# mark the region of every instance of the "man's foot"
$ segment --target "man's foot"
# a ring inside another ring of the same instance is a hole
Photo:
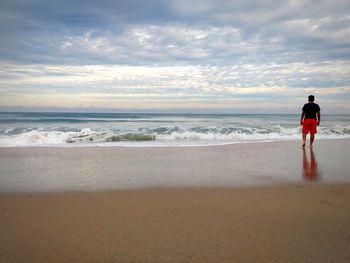
[[[306,143],[305,142],[302,144],[302,148],[305,148]]]
[[[314,145],[310,144],[310,148],[314,147],[312,146]]]

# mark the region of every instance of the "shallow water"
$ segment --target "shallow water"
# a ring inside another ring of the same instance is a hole
[[[179,146],[214,145],[248,142],[259,142],[289,140],[299,139],[301,131],[299,123],[300,115],[276,114],[262,114],[258,115],[246,114],[144,114],[118,113],[0,113],[0,147],[27,146],[62,146],[67,147],[78,146]],[[317,135],[318,139],[350,138],[350,115],[324,115]]]

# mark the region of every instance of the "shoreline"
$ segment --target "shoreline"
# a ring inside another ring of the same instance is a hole
[[[229,146],[245,144],[258,144],[281,143],[296,142],[300,141],[301,143],[301,138],[293,138],[295,139],[272,140],[274,139],[263,141],[255,140],[251,140],[236,142],[229,142],[213,144],[176,144],[172,145],[170,144],[166,144],[162,141],[158,144],[149,144],[149,141],[143,141],[139,142],[135,141],[129,141],[113,143],[114,142],[99,142],[86,144],[82,143],[51,144],[39,145],[29,145],[7,146],[0,146],[0,151],[1,149],[34,148],[53,148],[51,149],[60,148],[116,148],[170,148],[207,147],[212,147]],[[350,137],[346,137],[342,138],[316,138],[316,142],[319,141],[328,141],[349,140],[350,142]],[[157,142],[156,140],[152,142]]]
[[[291,141],[226,145],[202,147],[76,147],[69,148],[57,147],[46,147],[0,148],[0,192],[64,192],[85,191],[89,192],[128,189],[157,188],[208,187],[242,187],[263,186],[285,184],[326,183],[337,184],[350,182],[350,164],[347,159],[350,154],[350,138],[340,140],[317,140],[312,150],[307,147],[304,151],[301,147],[301,141]]]

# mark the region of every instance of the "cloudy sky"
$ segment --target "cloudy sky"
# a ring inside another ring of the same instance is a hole
[[[331,113],[350,113],[350,0],[299,0],[295,1],[273,0],[258,1],[208,0],[118,0],[114,1],[66,0],[55,1],[43,0],[0,0],[0,110],[34,110],[130,111],[191,112],[247,112],[252,113],[275,112],[298,113],[308,94],[314,94],[323,111]]]

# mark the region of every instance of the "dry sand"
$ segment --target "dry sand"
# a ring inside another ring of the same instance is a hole
[[[300,186],[291,185],[285,186],[262,188],[230,189],[155,189],[92,193],[18,194],[1,194],[0,199],[0,262],[85,262],[240,262],[350,262],[350,185],[316,185]]]

